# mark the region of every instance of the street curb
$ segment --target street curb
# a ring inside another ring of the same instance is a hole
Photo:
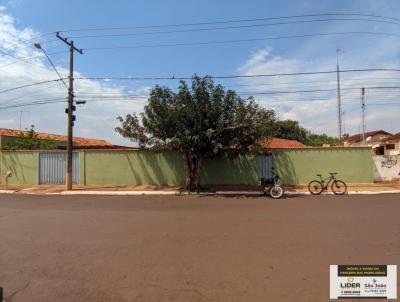
[[[232,196],[237,195],[260,196],[264,193],[260,191],[227,191],[205,192],[198,192],[200,193],[192,192],[168,191],[85,191],[81,190],[73,191],[63,191],[58,193],[54,192],[45,193],[25,192],[20,192],[13,190],[0,190],[0,194],[17,194],[40,195],[98,195],[121,196],[125,196],[129,195],[134,196],[141,196],[145,195],[158,196],[169,196],[176,195],[180,196],[187,195],[206,195],[210,196],[217,195],[230,195]],[[390,194],[400,194],[400,190],[389,190],[385,191],[351,191],[346,193],[346,195],[367,195]],[[311,192],[300,192],[286,191],[283,195],[290,196],[302,196],[311,195]],[[327,192],[323,192],[319,195],[334,195],[334,193],[329,191]]]
[[[395,194],[395,193],[399,194],[400,190],[390,190],[386,191],[350,191],[345,194],[346,195],[367,195],[386,194]],[[219,195],[263,195],[263,193],[261,192],[249,191],[218,191],[214,194]],[[289,196],[298,196],[313,195],[309,192],[297,192],[287,191],[283,194]],[[319,195],[336,195],[332,192],[323,192]]]
[[[258,196],[263,195],[263,192],[255,191],[224,191],[192,193],[187,192],[171,191],[64,191],[60,193],[49,193],[47,194],[55,195],[59,194],[60,195],[131,195],[135,196],[142,195],[151,195],[155,196],[170,195],[229,195],[251,195]],[[366,195],[387,194],[391,194],[400,193],[400,190],[392,190],[390,191],[351,191],[345,194],[348,195]],[[285,195],[290,196],[298,196],[311,195],[311,192],[292,192],[288,191],[290,192],[285,192]],[[334,192],[322,192],[321,195],[334,195]]]
[[[57,194],[62,195],[135,195],[133,196],[142,195],[180,195],[180,191],[64,191],[60,193]],[[50,193],[54,195],[58,193]]]
[[[0,190],[0,194],[11,194],[17,192],[14,190]]]

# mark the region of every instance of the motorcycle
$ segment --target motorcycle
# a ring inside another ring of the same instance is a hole
[[[261,184],[263,188],[264,195],[268,195],[273,198],[276,199],[282,198],[284,194],[284,191],[281,185],[280,186],[278,182],[279,178],[280,177],[273,172],[272,177],[270,178],[262,178],[261,180]]]

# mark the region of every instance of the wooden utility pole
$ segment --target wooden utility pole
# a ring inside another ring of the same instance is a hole
[[[68,116],[67,121],[67,150],[66,173],[66,190],[72,190],[72,175],[73,165],[72,161],[73,157],[73,128],[75,119],[75,115],[73,115],[73,111],[77,108],[74,106],[73,77],[73,60],[74,50],[83,55],[82,49],[79,49],[74,46],[74,42],[60,36],[57,31],[56,37],[58,38],[69,46],[70,55],[69,74],[68,99],[68,106],[66,112]]]

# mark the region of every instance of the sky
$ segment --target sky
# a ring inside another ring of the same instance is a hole
[[[35,125],[36,131],[66,134],[65,99],[67,92],[61,80],[4,92],[9,89],[38,82],[54,80],[58,77],[42,52],[32,45],[39,41],[62,76],[68,75],[68,47],[54,35],[56,31],[74,41],[76,46],[83,49],[83,54],[75,53],[74,60],[75,75],[74,88],[76,100],[87,100],[86,105],[77,107],[74,133],[78,136],[105,139],[116,144],[129,145],[134,144],[119,136],[113,129],[118,125],[117,116],[141,112],[147,101],[148,91],[157,84],[176,90],[179,80],[117,80],[109,78],[122,77],[189,77],[194,74],[216,76],[274,74],[336,70],[337,48],[341,70],[378,68],[400,69],[400,2],[396,0],[325,1],[321,0],[241,1],[237,0],[137,1],[76,1],[0,0],[0,127],[22,129]],[[305,127],[316,133],[338,134],[336,73],[309,75],[215,79],[217,83],[234,90],[244,97],[252,95],[261,106],[275,110],[279,119],[296,119]],[[382,129],[395,133],[400,131],[399,71],[344,72],[340,74],[344,133],[357,134],[361,126],[361,88],[366,87],[366,131]],[[332,14],[359,14],[389,17],[383,18]],[[345,32],[353,34],[314,35]],[[304,15],[326,14],[322,16],[304,16]],[[105,79],[78,79],[100,77]],[[289,17],[280,19],[265,18]],[[44,102],[39,105],[31,102]]]

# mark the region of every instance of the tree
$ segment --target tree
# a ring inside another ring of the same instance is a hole
[[[279,138],[289,139],[292,140],[296,140],[304,144],[307,142],[307,138],[309,134],[308,130],[300,126],[298,121],[287,119],[289,120],[284,120],[276,121],[274,125],[274,129],[275,131],[274,135]]]
[[[339,141],[337,138],[328,136],[329,135],[323,134],[310,134],[308,137],[307,141],[307,145],[314,146],[321,146],[325,144],[327,144],[331,145],[335,144]]]
[[[56,148],[56,144],[55,144],[54,140],[48,139],[40,139],[34,129],[34,125],[31,125],[31,129],[26,129],[26,131],[21,131],[17,139],[12,142],[5,144],[4,149],[15,150],[27,150],[48,149],[52,149]]]
[[[201,170],[205,159],[214,158],[223,154],[234,157],[246,152],[257,152],[261,147],[260,140],[272,134],[272,125],[275,120],[275,111],[267,110],[258,106],[253,99],[243,100],[232,90],[225,91],[221,85],[215,85],[211,77],[203,77],[193,76],[191,88],[183,81],[181,81],[177,94],[168,88],[157,86],[151,90],[148,102],[139,118],[136,114],[128,114],[123,118],[118,116],[121,126],[115,129],[120,135],[133,141],[137,141],[141,147],[150,146],[154,148],[166,148],[178,151],[182,156],[186,177],[186,189],[199,189]]]
[[[338,138],[331,137],[325,134],[314,134],[309,130],[301,126],[298,121],[292,120],[283,120],[274,122],[274,136],[280,138],[296,140],[306,145],[313,146],[321,146],[324,144],[334,144],[338,142]]]

